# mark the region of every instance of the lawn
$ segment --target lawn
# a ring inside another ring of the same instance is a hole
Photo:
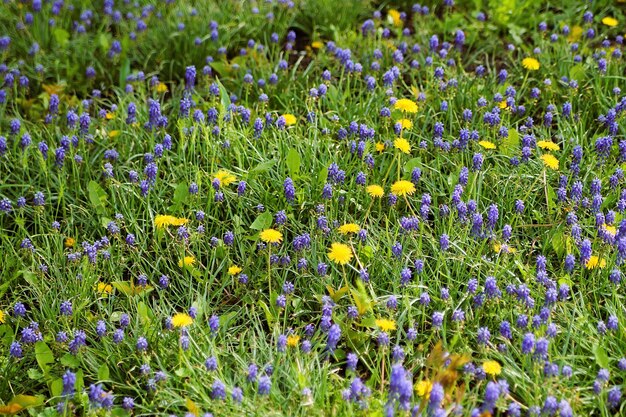
[[[626,252],[626,63],[622,54],[626,25],[625,1],[442,0],[426,2],[346,0],[78,1],[5,0],[0,6],[0,415],[65,416],[508,416],[620,416],[626,414],[626,296],[622,282]]]

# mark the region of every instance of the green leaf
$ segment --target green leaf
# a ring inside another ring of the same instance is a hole
[[[52,351],[44,341],[40,341],[35,344],[35,354],[36,360],[39,366],[45,375],[49,369],[49,365],[54,362],[54,356]]]
[[[65,30],[61,28],[55,28],[53,31],[53,35],[57,43],[62,47],[63,47],[69,42],[70,34]]]
[[[576,81],[580,82],[584,80],[586,72],[584,67],[583,64],[577,64],[579,65],[575,65],[570,68],[569,75],[570,79],[576,80]]]
[[[170,211],[176,211],[180,210],[180,209],[187,198],[189,194],[189,188],[186,183],[179,183],[176,187],[173,198],[173,204],[170,208]]]
[[[123,89],[126,84],[126,80],[128,76],[130,73],[130,61],[127,57],[120,66],[119,81],[119,87]],[[126,49],[124,46],[123,48],[124,52]]]
[[[516,129],[510,129],[508,132],[508,136],[503,140],[499,150],[505,155],[508,156],[513,156],[516,151],[518,150],[520,141],[519,134]]]
[[[99,45],[103,52],[106,53],[109,49],[110,45],[109,44],[109,40],[105,33],[100,33],[98,40]]]
[[[421,164],[421,158],[414,158],[407,161],[404,166],[404,170],[407,174],[412,172],[414,168],[419,167]]]
[[[606,352],[602,346],[601,347],[599,343],[596,343],[593,347],[593,351],[596,361],[596,362],[600,367],[604,368],[608,368],[609,366],[609,358]]]
[[[67,368],[76,368],[80,366],[80,360],[75,356],[69,353],[66,354],[60,358],[60,361],[63,366]]]
[[[250,226],[251,229],[256,230],[263,230],[268,228],[272,225],[273,218],[272,214],[267,211],[260,214]]]
[[[96,182],[92,180],[88,185],[88,191],[89,199],[93,207],[100,216],[104,216],[106,213],[106,205],[108,200],[108,196],[104,189]]]
[[[27,372],[28,377],[33,380],[41,380],[45,377],[44,376],[39,369],[34,368],[30,368]]]
[[[151,322],[151,312],[145,303],[142,301],[143,302],[139,302],[137,306],[137,310],[141,323],[145,325]]]
[[[300,156],[298,152],[295,148],[291,148],[288,153],[286,158],[286,162],[290,176],[294,177],[298,176],[300,170],[301,164],[301,160]]]
[[[109,379],[110,374],[108,366],[107,367],[106,363],[102,363],[98,370],[98,378],[100,381],[104,381]]]
[[[274,316],[265,302],[259,299],[258,303],[259,305],[264,311],[268,325],[272,327],[275,320]]]
[[[60,378],[53,380],[50,386],[50,390],[52,398],[53,397],[57,397],[61,395],[63,390],[63,382],[61,378]]]
[[[260,163],[253,168],[249,171],[250,176],[252,176],[260,174],[268,171],[276,164],[277,160],[273,159],[271,160],[265,161]]]

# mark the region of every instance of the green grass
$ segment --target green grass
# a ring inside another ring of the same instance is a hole
[[[410,415],[393,395],[394,387],[426,381],[444,386],[443,415],[472,415],[472,410],[508,416],[510,404],[518,404],[524,416],[538,406],[545,415],[583,415],[606,416],[623,414],[623,372],[617,363],[625,355],[623,285],[610,280],[622,268],[619,248],[623,241],[623,117],[624,59],[614,54],[626,18],[618,3],[460,2],[452,8],[430,4],[430,15],[419,15],[409,2],[338,2],[303,0],[294,4],[243,1],[116,4],[122,18],[118,23],[99,3],[81,34],[76,28],[88,5],[69,1],[57,16],[48,2],[25,29],[18,28],[34,6],[11,1],[0,5],[0,36],[11,37],[10,47],[0,52],[1,62],[29,78],[28,88],[6,84],[0,110],[0,132],[8,148],[0,151],[0,198],[11,202],[12,210],[0,210],[0,399],[1,411],[38,415],[266,415],[277,416]],[[545,356],[521,352],[526,333],[550,340]],[[333,264],[327,253],[334,242],[349,244],[354,257],[345,265]],[[389,204],[392,184],[401,179],[415,182],[416,192]],[[436,415],[416,389],[407,389],[413,415]],[[168,319],[193,307],[197,315],[187,329],[167,329]],[[361,404],[341,397],[358,377],[370,391]],[[603,267],[587,268],[580,260],[582,242],[587,239]],[[168,126],[148,128],[150,99],[157,101]],[[416,100],[419,111],[407,115],[392,106],[391,97]],[[267,247],[258,234],[268,228],[281,230],[282,243]],[[156,227],[159,214],[188,219],[184,227]],[[87,129],[67,125],[69,110],[91,117]],[[159,171],[146,194],[141,189],[150,157]],[[484,399],[496,380],[509,385],[493,405]],[[112,404],[88,398],[97,383],[114,397]],[[394,320],[388,345],[381,345],[380,318]],[[503,365],[498,377],[476,372],[489,359]],[[546,305],[547,288],[558,289],[567,284],[567,296]],[[535,326],[515,326],[520,314],[547,317]],[[357,224],[367,235],[343,235],[336,229],[347,222]],[[330,323],[342,332],[335,350],[327,349]],[[259,378],[270,364],[270,393],[259,392]],[[52,92],[60,98],[59,113],[46,122]],[[601,207],[593,209],[592,181],[601,181]],[[74,351],[70,342],[78,330],[86,332],[86,345]],[[368,195],[365,185],[383,185],[386,194],[379,200]],[[63,375],[68,371],[77,377],[71,393],[63,393]],[[197,75],[193,89],[185,89],[185,70],[194,65]],[[362,72],[351,71],[333,45],[362,66]],[[495,277],[501,296],[488,297],[486,277]],[[283,114],[295,115],[296,124],[279,129],[276,120]],[[525,70],[521,61],[531,55],[541,63],[538,71]],[[560,161],[557,171],[546,166],[540,156],[551,153]],[[311,246],[297,252],[292,241],[305,233]],[[399,136],[411,143],[409,155],[393,148]],[[416,231],[402,231],[406,216],[420,219]],[[227,170],[235,180],[215,186],[218,171]],[[385,73],[396,65],[400,77],[384,86]],[[613,109],[616,115],[614,131],[600,120]],[[510,290],[525,286],[532,301],[525,302]],[[394,26],[391,8],[407,13],[407,19]],[[617,229],[613,241],[602,238],[604,223]],[[488,227],[488,212],[495,203],[499,212],[493,228]],[[283,191],[287,177],[296,185],[293,201]],[[298,336],[295,346],[279,349],[280,338]],[[30,322],[37,322],[41,338],[29,341]],[[374,18],[375,31],[364,37],[361,24]],[[247,284],[228,272],[233,264],[242,268]],[[563,33],[563,25],[583,30],[578,39]],[[137,32],[137,18],[146,9],[146,31]],[[545,376],[545,363],[558,365],[559,376]],[[349,352],[360,358],[356,371],[346,366]],[[398,133],[393,125],[404,117],[413,124]],[[211,40],[210,20],[219,23],[219,40]],[[596,149],[607,136],[613,143],[604,155]],[[577,146],[583,150],[578,172],[572,168]],[[106,55],[116,39],[123,51],[111,58]],[[510,339],[499,333],[503,320],[511,323]],[[543,150],[537,141],[558,143],[558,151]],[[464,31],[464,46],[454,47],[456,30]],[[576,257],[575,269],[568,271],[564,261],[569,254]],[[609,370],[609,381],[596,383],[599,370]],[[559,403],[559,413],[544,406],[553,396]],[[62,302],[72,301],[72,314],[61,315]],[[601,327],[616,319],[619,328],[602,333]],[[248,379],[249,364],[258,365],[258,378]],[[617,28],[601,23],[606,15],[618,19]],[[489,125],[484,117],[499,110],[499,121]],[[125,396],[134,399],[133,412],[122,408]],[[180,108],[184,99],[194,102],[188,116]],[[28,308],[24,318],[13,311],[17,302]],[[218,368],[207,371],[205,360],[215,356]],[[145,352],[135,347],[139,336],[149,342]],[[55,154],[69,140],[62,165]],[[343,179],[333,181],[334,163],[343,171]],[[23,150],[19,143],[27,132],[33,142]],[[311,97],[310,89],[327,88],[325,96]],[[405,49],[402,62],[393,61],[396,48]],[[242,402],[230,398],[236,386],[242,390]],[[400,278],[407,267],[413,274],[405,286]],[[394,380],[400,366],[409,373],[402,381]],[[513,108],[499,105],[509,94],[514,98]],[[444,315],[440,328],[433,325],[435,311]],[[286,45],[291,29],[297,34],[291,50]],[[194,265],[179,266],[185,255],[194,257]],[[440,45],[432,52],[428,42],[436,34]],[[583,183],[583,202],[571,191]],[[485,327],[491,334],[488,344],[479,342]],[[96,262],[86,255],[98,241]],[[34,204],[36,192],[44,193],[44,205]],[[257,117],[265,126],[259,136],[254,130]],[[472,278],[479,282],[475,294],[467,289]],[[608,64],[605,72],[598,68],[602,52]],[[442,235],[448,235],[450,248],[441,250]],[[452,319],[456,309],[465,313],[463,322]],[[477,136],[458,146],[466,131]],[[593,11],[593,22],[583,22],[584,12]],[[219,398],[218,382],[224,384],[226,399]],[[123,328],[124,339],[115,341],[114,331]],[[329,266],[326,276],[317,272],[320,263]],[[461,187],[461,208],[452,195]],[[99,321],[106,324],[106,334],[98,336]],[[137,121],[126,121],[133,104]],[[495,252],[506,241],[512,252]],[[516,200],[524,201],[524,212],[516,212]],[[139,287],[140,276],[147,276],[148,288]],[[160,288],[161,276],[168,276],[168,288]],[[86,78],[88,66],[95,68],[96,77]],[[480,10],[488,15],[484,23],[475,17]],[[415,168],[422,170],[419,182],[411,175]],[[505,82],[497,81],[502,69],[508,72]],[[571,104],[571,116],[563,113],[563,104]],[[478,141],[490,141],[496,149],[487,149]],[[444,42],[453,44],[445,53],[439,53]],[[545,256],[545,274],[536,263]],[[47,159],[37,147],[47,143]],[[483,167],[472,169],[480,153]],[[286,281],[296,288],[283,294]],[[156,91],[157,79],[168,91]],[[41,50],[29,55],[34,41]],[[157,383],[157,371],[168,376]],[[194,120],[197,109],[205,120]],[[405,354],[398,362],[397,347]]]

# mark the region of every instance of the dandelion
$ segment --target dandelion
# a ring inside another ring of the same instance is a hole
[[[391,331],[396,329],[396,324],[394,320],[384,319],[376,319],[375,321],[376,325],[380,328],[381,331],[386,332]]]
[[[558,170],[559,168],[559,163],[558,159],[551,154],[545,154],[540,157],[543,162],[543,164],[553,170]]]
[[[361,229],[357,224],[351,223],[346,223],[338,228],[338,232],[344,235],[355,233],[359,232]]]
[[[330,260],[338,264],[343,265],[349,263],[353,256],[352,251],[350,247],[344,244],[340,243],[332,243],[328,256]]]
[[[228,274],[232,276],[235,276],[242,272],[242,268],[236,265],[233,265],[228,268]]]
[[[196,262],[196,261],[195,257],[191,256],[185,256],[185,257],[179,260],[178,265],[182,268],[188,266],[193,266]]]
[[[369,195],[373,198],[382,198],[384,195],[384,188],[379,185],[371,185],[366,187],[366,190]]]
[[[500,364],[497,361],[491,360],[484,362],[482,367],[486,374],[493,376],[498,376],[501,372],[502,368]]]
[[[601,21],[603,24],[609,27],[614,27],[618,25],[618,20],[612,17],[608,16],[606,17],[604,17]]]
[[[422,398],[428,399],[433,385],[431,381],[429,380],[424,380],[417,382],[415,385],[415,391],[418,396]]]
[[[236,177],[232,174],[225,170],[220,170],[216,173],[215,173],[213,177],[218,180],[220,185],[227,186],[236,181]]]
[[[496,149],[496,145],[493,143],[489,141],[484,140],[477,143],[485,149],[489,149],[488,150],[492,149]]]
[[[534,58],[530,57],[526,57],[528,58],[524,58],[522,62],[522,66],[526,69],[532,71],[538,70],[540,68],[540,64],[538,60]]]
[[[286,127],[287,126],[291,126],[295,124],[296,124],[297,120],[295,116],[292,114],[286,113],[288,114],[283,114],[282,116],[284,119]]]
[[[606,261],[605,259],[601,259],[597,256],[594,255],[589,258],[585,265],[586,269],[590,270],[594,269],[598,266],[601,270],[602,269],[606,266]]]
[[[557,144],[553,142],[549,141],[538,141],[536,145],[542,149],[544,149],[552,151],[556,151],[560,150],[560,146]]]
[[[375,148],[378,153],[383,152],[385,148],[385,144],[382,142],[378,142],[375,144]]]
[[[297,347],[300,339],[300,336],[291,334],[287,338],[287,346],[290,347]]]
[[[260,239],[266,243],[278,244],[278,243],[282,242],[283,236],[281,232],[277,230],[273,229],[264,229],[260,234]]]
[[[5,311],[0,310],[0,324],[4,324],[5,323],[5,319],[6,315],[4,312]]]
[[[154,220],[154,224],[158,229],[162,229],[169,226],[181,226],[185,225],[188,221],[188,219],[182,218],[178,218],[174,216],[168,215],[157,215]]]
[[[401,119],[397,121],[399,122],[401,127],[403,129],[410,129],[413,127],[413,123],[411,120],[407,119]]]
[[[96,286],[96,290],[98,294],[104,295],[111,294],[113,289],[112,285],[101,282],[99,282]]]
[[[391,20],[394,26],[401,27],[402,25],[402,21],[401,17],[400,12],[394,9],[390,9],[388,12],[388,16]]]
[[[177,328],[183,328],[188,326],[192,324],[193,322],[193,318],[187,314],[185,313],[177,313],[172,317],[171,321],[172,325]]]
[[[406,113],[417,113],[418,109],[418,107],[416,103],[409,99],[403,98],[397,100],[394,105],[394,109],[399,110]]]
[[[391,188],[391,193],[397,196],[401,196],[412,195],[416,190],[415,186],[412,182],[405,180],[399,180],[394,183]]]
[[[406,154],[410,154],[411,150],[411,146],[409,142],[405,139],[403,138],[399,138],[394,141],[394,148],[395,148]]]

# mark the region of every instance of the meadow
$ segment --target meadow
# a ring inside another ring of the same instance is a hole
[[[626,414],[626,296],[622,282],[626,248],[626,123],[625,1],[444,0],[427,2],[346,0],[181,1],[161,0],[4,0],[0,5],[0,415],[65,416],[473,416],[620,416]]]

